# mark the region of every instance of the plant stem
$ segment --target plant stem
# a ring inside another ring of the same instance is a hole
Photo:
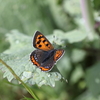
[[[35,93],[22,81],[15,73],[10,66],[6,64],[3,60],[0,59],[0,62],[7,67],[12,74],[13,74],[16,79],[22,83],[22,84],[31,95],[35,100],[39,100]]]
[[[91,0],[80,0],[81,9],[84,20],[85,18],[86,27],[88,31],[88,38],[91,40],[95,39],[94,38],[94,32],[95,34],[94,25],[95,23],[93,14],[93,10],[91,4]]]

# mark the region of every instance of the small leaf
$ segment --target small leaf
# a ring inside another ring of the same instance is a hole
[[[77,66],[71,76],[71,77],[70,81],[72,85],[73,84],[77,83],[79,79],[81,79],[84,75],[84,71],[83,73],[82,66],[81,65],[77,65]]]
[[[86,55],[86,52],[83,50],[78,49],[74,49],[72,50],[72,54],[71,58],[74,63],[76,63],[82,61]],[[81,56],[80,57],[80,55],[81,55]]]
[[[82,31],[80,30],[75,30],[68,32],[64,33],[63,31],[59,30],[55,30],[54,32],[54,36],[57,37],[56,41],[54,42],[59,43],[61,43],[62,41],[62,43],[68,41],[70,43],[80,42],[80,41],[84,40],[87,36],[87,34],[86,33],[82,33]],[[59,40],[60,40],[60,41],[59,42]],[[67,41],[65,41],[65,40],[66,40]]]

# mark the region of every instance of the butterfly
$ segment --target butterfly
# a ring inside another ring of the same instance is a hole
[[[35,65],[43,71],[47,72],[51,70],[56,62],[63,56],[64,52],[64,50],[62,49],[54,49],[53,45],[49,42],[49,41],[43,34],[38,31],[36,31],[34,36],[33,43],[33,47],[34,47],[37,49],[33,51],[30,56],[30,59],[34,65]]]

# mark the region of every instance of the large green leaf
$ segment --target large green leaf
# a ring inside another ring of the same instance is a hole
[[[85,38],[86,40],[87,34],[82,32],[82,30],[75,30],[67,32],[64,32],[60,30],[54,30],[54,36],[57,37],[56,41],[55,42],[59,44],[61,43],[61,44],[66,42],[66,41],[70,43],[73,43],[83,41]],[[59,40],[60,40],[60,41],[59,42]],[[65,44],[64,43],[64,45],[65,45]]]
[[[28,36],[22,34],[15,30],[14,30],[7,34],[8,43],[9,42],[10,42],[10,46],[11,45],[9,49],[4,52],[5,53],[0,54],[0,58],[6,62],[14,71],[25,83],[29,83],[30,85],[37,84],[39,86],[45,85],[49,85],[53,87],[55,86],[55,81],[58,81],[64,78],[62,76],[59,72],[47,72],[49,73],[45,72],[41,71],[41,70],[31,63],[30,58],[30,53],[35,49],[32,46],[32,37],[28,37]],[[12,81],[13,78],[14,80],[14,77],[8,69],[4,66],[0,64],[0,67],[4,73],[3,77],[8,79],[8,81]]]
[[[87,86],[93,95],[97,95],[96,96],[100,94],[100,62],[97,63],[87,70],[86,78],[87,84]]]

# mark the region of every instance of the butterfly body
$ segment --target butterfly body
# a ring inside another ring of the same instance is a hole
[[[58,61],[61,56],[63,55],[64,51],[63,49],[54,49],[54,48],[50,42],[45,38],[47,37],[44,37],[44,35],[38,31],[35,33],[35,35],[33,41],[33,46],[36,48],[38,48],[32,52],[30,56],[30,58],[34,65],[35,65],[41,69],[43,71],[49,71],[53,68],[54,64]]]

